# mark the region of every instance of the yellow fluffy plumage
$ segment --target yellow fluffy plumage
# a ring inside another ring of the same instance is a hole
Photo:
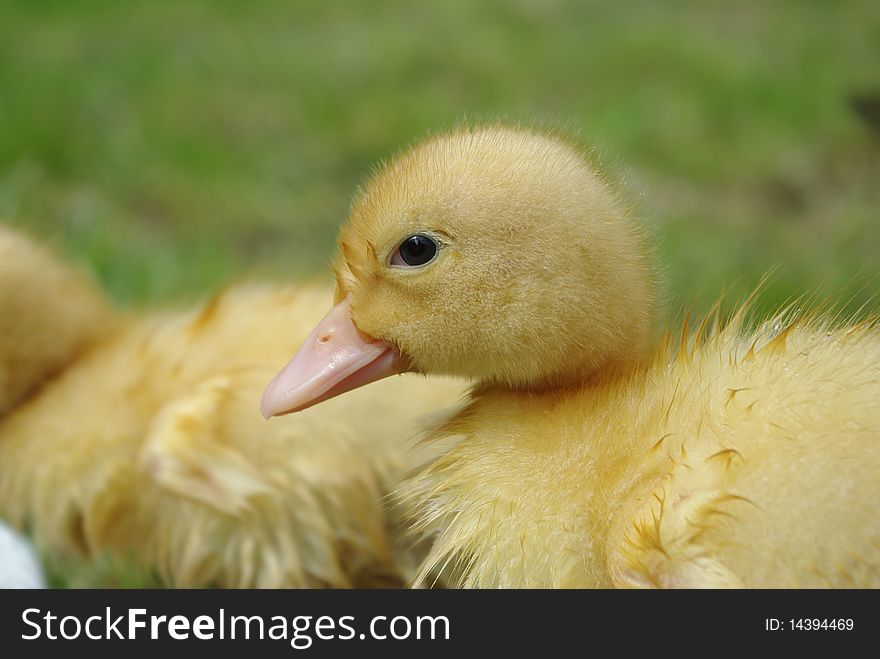
[[[41,247],[0,225],[0,417],[26,397],[36,386],[56,373],[101,337],[110,332],[115,319],[111,316],[103,299],[83,277],[73,273]],[[38,304],[48,296],[49,304]]]
[[[459,445],[421,474],[414,483],[421,511],[419,528],[437,531],[437,541],[420,575],[451,574],[464,586],[523,587],[615,586],[666,587],[724,586],[779,587],[867,586],[880,584],[878,501],[880,497],[880,454],[876,402],[880,388],[880,341],[871,325],[831,329],[818,320],[804,323],[779,318],[754,334],[736,322],[675,357],[665,345],[649,367],[581,389],[527,393],[496,388],[477,392],[465,412],[433,431],[432,437],[461,437]]]
[[[435,575],[468,587],[760,587],[879,586],[880,574],[880,333],[874,323],[832,323],[820,314],[783,314],[754,331],[743,322],[744,308],[729,323],[685,333],[681,341],[651,341],[654,310],[652,270],[643,239],[614,194],[573,147],[558,138],[519,128],[492,126],[455,131],[418,144],[380,170],[365,186],[340,234],[336,300],[350,306],[350,319],[360,331],[395,348],[413,371],[470,376],[478,381],[463,411],[428,432],[428,445],[453,445],[400,491],[415,507],[415,530],[435,539],[416,582],[429,584]],[[438,247],[437,257],[424,266],[406,267],[394,257],[403,241],[415,234],[427,235]]]
[[[256,410],[263,382],[278,359],[304,338],[332,296],[324,287],[241,286],[224,292],[195,310],[123,317],[112,312],[86,280],[23,237],[0,227],[0,404],[12,410],[0,418],[0,513],[21,527],[28,526],[42,550],[57,556],[120,556],[157,571],[176,586],[351,586],[400,584],[416,560],[394,535],[395,518],[386,510],[386,494],[416,455],[407,450],[419,416],[456,402],[462,387],[450,381],[403,377],[372,393],[266,425]]]

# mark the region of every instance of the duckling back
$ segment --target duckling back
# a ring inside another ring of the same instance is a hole
[[[489,587],[878,587],[880,579],[880,406],[880,331],[870,323],[837,327],[819,317],[796,319],[779,318],[751,333],[734,324],[708,338],[696,333],[678,350],[668,345],[659,347],[652,363],[626,377],[597,382],[583,389],[530,393],[495,388],[477,392],[468,409],[435,431],[434,438],[457,437],[458,445],[414,480],[413,486],[420,504],[420,528],[438,537],[422,571],[422,579],[439,572],[459,585]]]

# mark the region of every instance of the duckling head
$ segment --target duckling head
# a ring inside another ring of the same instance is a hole
[[[559,138],[519,127],[487,126],[456,131],[421,142],[378,170],[358,194],[338,239],[336,304],[290,363],[268,386],[261,405],[264,416],[295,411],[376,379],[404,371],[456,375],[512,388],[544,388],[580,381],[605,370],[632,363],[647,347],[653,315],[651,270],[640,235],[617,198],[577,150]]]

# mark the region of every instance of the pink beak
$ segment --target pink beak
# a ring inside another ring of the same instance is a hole
[[[350,302],[347,298],[330,310],[308,337],[300,349],[283,369],[267,386],[261,401],[260,410],[264,418],[298,411],[374,381],[406,371],[399,354],[390,344],[369,339],[358,331],[351,318]]]

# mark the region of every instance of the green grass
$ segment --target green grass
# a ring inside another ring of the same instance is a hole
[[[226,1],[148,2],[5,0],[0,7],[0,217],[27,228],[90,264],[117,300],[127,304],[194,298],[246,274],[293,278],[323,271],[354,189],[375,162],[415,139],[463,120],[505,118],[562,126],[595,148],[656,238],[671,306],[705,310],[723,289],[731,300],[743,296],[772,266],[777,268],[762,297],[768,306],[816,289],[854,308],[867,301],[875,310],[880,266],[880,134],[854,110],[854,96],[880,96],[880,4],[876,0],[747,2],[488,2]]]
[[[166,586],[157,574],[150,570],[136,566],[135,562],[128,557],[112,557],[104,556],[88,562],[76,559],[45,558],[44,561],[48,588],[162,588]]]

